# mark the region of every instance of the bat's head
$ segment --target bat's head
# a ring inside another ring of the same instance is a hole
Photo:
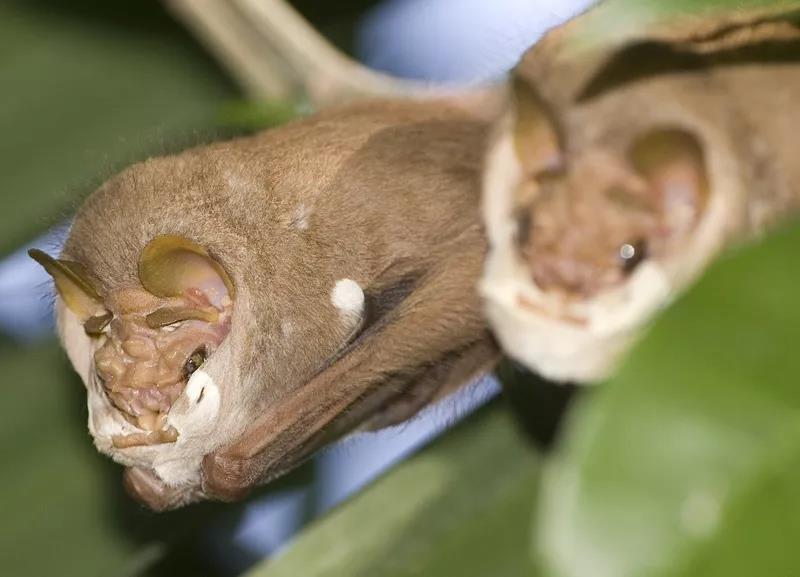
[[[70,360],[88,390],[88,427],[98,449],[127,467],[154,472],[160,481],[187,494],[202,485],[202,458],[236,440],[252,422],[269,408],[279,413],[301,387],[353,339],[363,320],[363,291],[371,262],[354,234],[364,213],[356,196],[342,197],[336,180],[342,165],[365,138],[360,134],[310,120],[245,138],[217,143],[138,163],[112,177],[88,197],[75,217],[62,253],[55,259],[35,250],[32,255],[55,278],[58,333]]]
[[[707,210],[709,187],[702,144],[690,131],[665,124],[622,131],[611,123],[613,139],[605,140],[606,130],[596,126],[586,130],[594,136],[570,144],[538,95],[520,80],[516,88],[514,110],[499,131],[490,155],[484,193],[485,210],[492,249],[483,285],[497,332],[512,353],[535,369],[557,379],[595,380],[604,377],[629,338],[671,294],[675,255],[688,248]],[[520,331],[519,323],[530,327]]]
[[[599,151],[580,155],[568,165],[564,163],[529,172],[515,192],[512,218],[516,221],[515,244],[520,257],[526,262],[535,285],[544,292],[560,295],[566,300],[588,300],[618,288],[630,280],[640,265],[650,261],[658,261],[693,228],[703,207],[705,196],[700,150],[692,137],[679,131],[665,130],[645,135],[633,145],[629,159],[620,158]]]
[[[219,401],[203,368],[206,359],[216,351],[229,333],[235,292],[231,281],[223,267],[200,246],[182,236],[158,235],[140,251],[135,270],[140,286],[107,290],[82,264],[65,259],[55,259],[37,249],[29,252],[54,279],[58,297],[59,324],[71,360],[89,389],[90,428],[100,449],[127,464],[153,464],[154,447],[168,445],[178,445],[181,435],[196,436],[196,429],[211,426]]]

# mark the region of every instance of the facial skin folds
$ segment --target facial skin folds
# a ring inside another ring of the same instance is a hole
[[[113,298],[117,311],[104,336],[104,341],[94,354],[96,372],[110,401],[126,420],[142,430],[145,434],[121,435],[114,438],[114,445],[119,447],[170,442],[176,439],[177,433],[166,424],[169,411],[184,389],[189,378],[218,347],[230,329],[231,304],[229,299],[214,305],[201,291],[187,291],[187,296],[168,299],[155,298],[142,291],[127,291]],[[172,321],[175,317],[203,317]]]

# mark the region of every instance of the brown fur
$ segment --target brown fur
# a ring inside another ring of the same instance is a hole
[[[739,212],[727,222],[726,241],[749,237],[777,218],[793,213],[800,205],[800,168],[794,146],[800,126],[800,19],[796,11],[751,17],[735,11],[727,17],[653,30],[651,36],[612,51],[569,60],[564,36],[579,25],[574,23],[554,33],[529,52],[517,69],[517,150],[526,175],[515,196],[519,251],[529,264],[534,282],[541,288],[588,297],[625,282],[630,270],[618,254],[626,243],[639,248],[643,258],[665,260],[686,249],[688,238],[704,215],[708,193],[733,196]],[[693,198],[671,199],[635,165],[637,142],[660,130],[681,130],[695,138],[699,148],[692,178],[697,189]],[[738,191],[722,181],[720,175],[736,183]],[[552,158],[559,159],[554,170]]]
[[[484,215],[491,247],[481,285],[488,318],[505,353],[553,380],[588,383],[606,380],[651,319],[696,278],[721,251],[794,214],[800,209],[800,167],[793,144],[800,129],[800,11],[791,2],[750,9],[719,5],[700,7],[681,15],[666,7],[629,17],[618,2],[602,3],[548,34],[526,53],[514,73],[512,106],[494,131],[485,166]]]
[[[219,438],[219,452],[206,458],[203,487],[167,488],[149,471],[131,470],[126,485],[153,509],[174,506],[200,497],[233,498],[289,469],[319,446],[362,425],[381,426],[407,419],[445,388],[453,389],[492,364],[498,354],[484,322],[475,288],[486,248],[479,216],[479,173],[487,123],[448,103],[385,103],[354,105],[253,136],[190,150],[176,156],[152,159],[129,168],[102,186],[80,209],[62,256],[88,269],[103,296],[141,287],[135,266],[143,248],[156,235],[182,235],[205,249],[228,271],[236,290],[230,335],[241,372],[256,383],[239,406],[225,406],[226,388],[246,386],[238,382],[221,382],[224,410],[235,411],[248,426],[239,440]],[[353,341],[331,300],[332,286],[342,277],[357,281],[367,296],[367,318]]]

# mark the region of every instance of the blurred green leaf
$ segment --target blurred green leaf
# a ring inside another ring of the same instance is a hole
[[[121,2],[110,9],[97,2],[60,3],[55,0],[4,1],[0,6],[0,171],[2,178],[0,193],[0,256],[55,222],[70,216],[83,193],[126,163],[198,138],[194,133],[214,128],[219,105],[237,94],[231,84],[186,33],[168,17],[160,3]]]
[[[495,405],[468,420],[424,451],[398,467],[367,489],[306,530],[284,554],[249,573],[249,577],[341,577],[459,576],[523,577],[532,574],[527,547],[531,516],[530,503],[537,485],[538,456],[519,436],[507,412]]]
[[[311,110],[307,106],[281,101],[246,101],[230,102],[221,108],[217,116],[220,123],[225,126],[247,130],[259,128],[265,128],[286,122],[302,114],[306,114]]]
[[[792,544],[800,537],[800,362],[800,300],[797,295],[800,284],[800,226],[777,233],[762,244],[735,252],[713,266],[705,278],[661,319],[618,374],[574,413],[567,441],[545,477],[538,547],[553,575],[564,577],[597,577],[797,575],[800,568],[800,549]]]
[[[0,566],[16,577],[55,575],[80,577],[124,574],[126,565],[139,563],[136,544],[109,520],[106,476],[110,471],[97,462],[102,458],[95,452],[82,418],[78,420],[77,414],[85,413],[85,399],[82,385],[71,373],[61,352],[54,344],[36,349],[3,348],[0,352],[0,372],[3,376],[0,428],[0,454],[4,463],[0,471],[0,508],[3,518],[0,528]],[[141,554],[148,556],[158,552],[151,549]]]

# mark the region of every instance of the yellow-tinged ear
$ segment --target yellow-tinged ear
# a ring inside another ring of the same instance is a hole
[[[710,192],[710,187],[703,148],[699,140],[691,133],[682,129],[665,128],[654,130],[639,138],[633,145],[630,152],[630,159],[637,172],[647,180],[660,201],[663,221],[672,235],[679,235],[687,233],[696,225],[705,209]]]
[[[563,163],[562,148],[556,128],[550,114],[541,98],[531,86],[524,80],[517,78],[513,82],[515,121],[513,130],[514,138],[514,144],[517,155],[527,175],[535,175],[545,171],[558,169]]]
[[[211,301],[217,303],[225,296],[234,297],[234,287],[229,277],[221,265],[209,255],[205,249],[183,237],[172,235],[161,235],[150,241],[141,252],[138,265],[138,276],[144,288],[156,296],[165,297],[174,297],[182,295],[189,289],[198,289],[205,293]]]
[[[96,316],[104,318],[107,314],[101,297],[92,284],[83,266],[75,262],[55,259],[39,249],[31,249],[27,253],[37,262],[53,277],[57,291],[69,309],[78,316],[82,323]]]

